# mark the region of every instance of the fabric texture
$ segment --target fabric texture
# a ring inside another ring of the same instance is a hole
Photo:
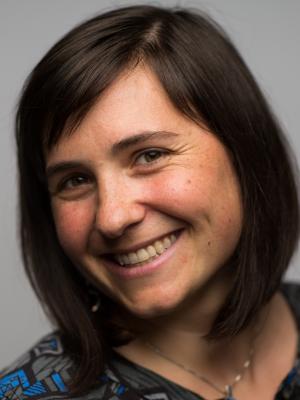
[[[0,373],[0,400],[19,400],[60,399],[67,398],[68,388],[68,383],[74,373],[74,366],[65,353],[58,333],[54,332],[43,338],[13,364]],[[103,373],[99,378],[96,388],[86,395],[75,399],[82,400],[140,400],[144,399],[153,400],[204,400],[203,398],[149,370],[137,365],[114,353],[112,358],[108,363]],[[300,346],[298,346],[298,355],[293,368],[282,383],[274,400],[300,400]],[[293,311],[299,327],[300,327],[300,284],[284,284],[281,289]]]

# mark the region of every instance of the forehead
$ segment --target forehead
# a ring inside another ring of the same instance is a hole
[[[63,134],[56,145],[48,154],[57,151],[58,148],[64,148],[64,152],[73,151],[72,147],[78,145],[78,136],[82,136],[91,144],[98,145],[100,140],[102,146],[108,146],[123,139],[128,136],[136,135],[142,132],[165,131],[176,131],[181,128],[187,123],[192,123],[181,112],[177,110],[170,100],[155,74],[147,66],[138,66],[135,68],[124,71],[108,88],[89,111],[78,127],[70,134]]]

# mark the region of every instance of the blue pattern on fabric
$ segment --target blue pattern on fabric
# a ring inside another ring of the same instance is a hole
[[[50,340],[49,344],[52,349],[52,350],[57,351],[58,349],[58,342],[56,338],[52,338],[54,339]]]
[[[20,386],[24,389],[25,389],[30,386],[30,384],[26,375],[23,369],[19,369],[13,373],[7,375],[0,379],[0,396],[4,396],[7,391],[12,390]]]
[[[55,373],[51,375],[51,376],[53,380],[56,384],[58,388],[61,392],[65,392],[67,391],[67,387],[64,383],[62,378],[59,373]]]
[[[125,393],[126,389],[126,387],[122,384],[121,383],[116,392],[118,395],[124,394],[122,393]]]
[[[42,400],[65,399],[68,392],[68,383],[75,373],[74,366],[64,351],[59,334],[54,333],[45,337],[18,360],[0,374],[0,400]],[[113,355],[103,372],[99,377],[97,386],[87,396],[77,397],[76,400],[151,400],[204,400],[203,398],[169,381],[149,370],[143,368],[125,359]],[[276,396],[275,400],[300,400],[300,340],[299,338],[298,360],[283,382]],[[292,297],[297,299],[298,312],[294,310],[300,327],[300,285],[293,285],[289,291],[287,297],[294,291]],[[288,299],[291,304],[295,306],[295,301]]]
[[[30,397],[37,396],[37,395],[42,393],[46,393],[47,391],[44,385],[40,382],[37,382],[28,388],[29,389],[24,390],[24,394],[29,396]]]

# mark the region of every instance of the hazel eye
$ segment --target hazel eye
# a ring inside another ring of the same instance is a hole
[[[61,193],[68,192],[76,192],[84,190],[91,184],[91,180],[88,176],[82,175],[72,175],[64,179],[58,184],[57,191]]]
[[[146,151],[145,151],[139,155],[136,159],[136,163],[144,165],[151,164],[157,161],[165,155],[167,154],[167,152],[162,150],[156,149],[151,149]]]
[[[62,186],[64,189],[72,189],[87,183],[88,181],[89,180],[85,177],[81,176],[77,176],[66,179],[63,183]]]

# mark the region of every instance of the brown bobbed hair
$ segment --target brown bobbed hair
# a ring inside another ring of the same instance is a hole
[[[248,325],[254,316],[279,288],[283,274],[289,263],[296,246],[298,235],[298,202],[295,180],[286,142],[280,128],[248,68],[224,31],[214,21],[195,10],[162,8],[154,6],[139,5],[117,9],[95,17],[77,26],[52,47],[31,73],[22,92],[16,118],[16,136],[18,151],[20,202],[20,228],[23,257],[27,275],[44,309],[61,333],[67,350],[77,367],[77,376],[70,386],[72,393],[82,393],[92,387],[102,369],[111,345],[119,345],[125,336],[124,330],[115,317],[117,306],[102,295],[102,309],[95,315],[90,310],[91,300],[85,279],[66,256],[59,244],[52,216],[45,172],[44,153],[52,148],[63,135],[71,134],[106,88],[126,69],[145,63],[155,73],[175,107],[196,123],[206,125],[228,149],[238,176],[242,194],[244,220],[241,238],[232,260],[235,269],[233,287],[209,334],[211,339],[235,335]]]

